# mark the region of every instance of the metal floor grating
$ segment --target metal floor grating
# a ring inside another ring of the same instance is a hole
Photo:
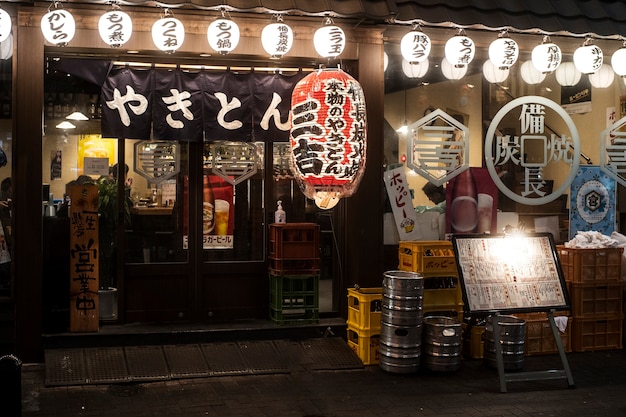
[[[51,386],[93,384],[109,384],[133,381],[144,382],[174,379],[234,375],[268,374],[273,373],[287,373],[299,366],[314,370],[363,369],[363,364],[342,338],[333,337],[298,341],[286,340],[233,342],[200,344],[87,348],[81,349],[49,349],[45,351],[45,384]]]

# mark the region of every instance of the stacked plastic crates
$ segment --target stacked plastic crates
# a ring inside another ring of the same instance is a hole
[[[452,243],[448,241],[400,241],[399,246],[399,270],[418,272],[424,277],[423,315],[435,315],[456,317],[460,322],[463,314],[463,306],[462,295]]]
[[[558,246],[558,253],[570,297],[572,320],[571,326],[572,330],[572,350],[576,352],[622,348],[623,316],[622,306],[623,300],[623,283],[621,279],[621,272],[623,248],[581,249]]]
[[[319,319],[319,274],[320,268],[319,241],[319,225],[312,223],[275,223],[270,225],[269,248],[269,298],[270,319],[279,324],[302,324],[317,323]]]
[[[376,288],[358,288],[348,289],[348,309],[347,332],[347,343],[357,355],[365,365],[372,365],[379,364],[379,352],[381,325],[382,297],[382,287]]]

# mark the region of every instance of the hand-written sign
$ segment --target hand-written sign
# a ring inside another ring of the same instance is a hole
[[[99,328],[99,308],[98,297],[99,275],[98,260],[99,256],[98,233],[98,187],[93,184],[71,185],[66,188],[71,201],[69,213],[70,219],[70,332],[97,332]]]
[[[455,235],[452,241],[459,274],[461,280],[465,305],[470,312],[486,312],[503,311],[512,312],[559,310],[569,309],[569,300],[566,286],[550,233],[537,233],[520,236],[486,235]]]

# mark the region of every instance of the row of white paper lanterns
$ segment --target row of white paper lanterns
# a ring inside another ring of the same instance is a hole
[[[74,19],[71,13],[58,7],[56,1],[41,19],[41,28],[46,41],[57,46],[66,46],[74,37],[76,28]],[[98,28],[101,39],[108,45],[119,48],[131,38],[133,26],[132,20],[128,14],[114,6],[114,9],[103,14],[99,20]],[[165,52],[174,52],[182,46],[185,36],[185,29],[183,23],[174,17],[166,10],[165,15],[152,25],[152,38],[156,47]],[[222,12],[222,17],[214,20],[209,26],[207,32],[207,39],[211,48],[218,53],[226,54],[234,50],[239,43],[240,33],[239,26]],[[262,31],[262,46],[271,57],[280,58],[290,50],[293,44],[294,36],[292,29],[283,22],[282,15],[278,15],[276,23],[268,24]],[[325,18],[325,24],[314,33],[314,47],[319,55],[326,58],[334,58],[340,55],[345,47],[346,39],[344,31],[333,23],[330,18]],[[0,43],[11,34],[11,18],[6,11],[0,8]]]
[[[622,77],[626,76],[626,47],[622,47],[612,55],[610,66],[603,63],[603,54],[601,49],[587,40],[573,53],[573,63],[561,63],[561,49],[546,36],[541,44],[536,46],[531,52],[531,60],[524,63],[520,70],[523,80],[530,84],[540,83],[548,73],[554,72],[559,83],[564,86],[576,85],[583,74],[587,74],[593,87],[605,88],[611,85],[615,74]],[[519,45],[504,32],[490,44],[488,51],[489,58],[483,65],[483,73],[489,82],[502,82],[507,78],[510,67],[517,62],[519,55]],[[430,38],[423,31],[414,29],[401,38],[401,53],[403,57],[403,70],[406,75],[413,78],[422,78],[428,69],[428,59],[431,48]],[[473,60],[475,53],[475,43],[461,32],[446,42],[441,66],[444,76],[450,79],[461,79],[465,74],[469,63]]]

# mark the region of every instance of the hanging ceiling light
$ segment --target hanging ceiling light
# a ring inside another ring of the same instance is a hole
[[[221,17],[213,21],[208,27],[207,34],[208,43],[212,49],[221,54],[227,54],[233,51],[238,45],[240,38],[240,31],[238,25],[230,19],[230,17],[225,9],[221,7]]]
[[[427,72],[429,68],[429,60],[422,61],[421,63],[411,63],[404,58],[402,61],[402,70],[405,76],[409,78],[422,78]]]
[[[611,57],[611,65],[614,71],[618,76],[625,77],[626,75],[626,40],[622,43],[622,48],[618,49]]]
[[[8,38],[11,33],[12,27],[12,23],[11,16],[4,9],[0,8],[0,42],[4,41]]]
[[[613,82],[615,74],[611,67],[607,64],[603,64],[598,71],[592,74],[589,74],[589,80],[592,86],[596,88],[606,88],[610,87]]]
[[[105,13],[99,18],[98,28],[101,39],[108,45],[115,48],[119,47],[126,43],[131,38],[133,26],[132,21],[129,15],[121,10],[117,0],[112,3],[112,10]]]
[[[532,85],[541,83],[546,77],[546,74],[541,72],[536,69],[532,61],[525,61],[520,68],[520,74],[523,80],[528,84]]]
[[[470,38],[466,36],[463,29],[459,29],[459,33],[448,40],[445,45],[445,57],[449,63],[458,68],[466,67],[473,60],[475,53],[475,44]]]
[[[90,120],[89,117],[78,111],[76,111],[70,114],[71,115],[66,116],[66,119],[70,120],[79,121],[85,121]]]
[[[587,38],[583,44],[583,45],[576,49],[573,55],[573,60],[574,64],[579,71],[584,74],[592,74],[599,70],[603,63],[603,51],[596,45],[592,44],[592,38]]]
[[[383,59],[383,70],[386,71],[388,67],[389,61],[388,53],[384,52]]]
[[[70,129],[75,129],[76,127],[75,125],[68,121],[63,121],[55,126],[56,128],[65,130]]]
[[[555,76],[558,83],[562,86],[572,86],[576,85],[580,81],[582,74],[576,67],[573,62],[564,62],[555,70]]]
[[[443,74],[447,79],[454,80],[458,80],[464,77],[467,72],[468,68],[466,65],[462,66],[454,66],[444,57],[441,62],[441,69]]]
[[[410,32],[404,35],[401,41],[401,45],[400,45],[402,57],[411,64],[420,63],[427,59],[431,50],[431,41],[428,35],[422,32],[419,24],[415,24]]]
[[[276,21],[275,23],[271,23],[264,27],[261,36],[262,45],[265,51],[269,54],[272,59],[279,59],[289,51],[293,44],[294,36],[291,27],[283,22],[283,15],[281,14],[275,15]]]
[[[316,30],[314,34],[314,46],[317,53],[324,58],[335,58],[343,52],[346,42],[346,37],[344,31],[338,26],[336,26],[330,17],[326,17],[324,21],[324,26]]]
[[[173,17],[170,11],[166,8],[161,18],[154,23],[152,27],[152,38],[156,47],[162,51],[169,53],[173,53],[181,47],[184,41],[185,35],[185,28],[181,21]]]
[[[515,64],[519,56],[519,47],[516,41],[512,39],[508,36],[508,31],[505,30],[499,34],[498,38],[491,43],[488,50],[489,58],[492,64],[501,70],[509,69],[513,65]]]
[[[549,36],[544,36],[541,44],[533,48],[531,56],[532,63],[537,70],[542,73],[549,73],[556,70],[561,63],[562,55],[559,46],[551,42]]]
[[[482,69],[483,69],[483,74],[486,80],[490,83],[500,83],[504,81],[508,78],[509,72],[510,70],[507,68],[502,69],[502,68],[496,65],[489,59],[484,62]]]
[[[41,19],[41,29],[46,41],[56,46],[62,47],[66,46],[74,38],[76,27],[75,21],[71,13],[62,9],[59,1],[53,1],[53,3],[49,6],[48,11]]]

